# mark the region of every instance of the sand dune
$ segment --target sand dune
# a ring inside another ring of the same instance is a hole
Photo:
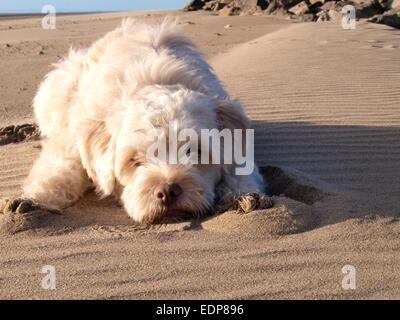
[[[231,212],[200,221],[190,221],[147,228],[134,225],[112,198],[99,201],[92,192],[61,216],[27,217],[28,230],[11,235],[13,216],[6,212],[0,215],[0,298],[82,298],[140,298],[194,299],[201,298],[265,299],[286,298],[335,299],[400,298],[399,273],[400,126],[400,31],[374,24],[358,24],[356,30],[343,30],[336,24],[289,24],[285,21],[260,17],[217,17],[197,13],[182,15],[182,19],[194,22],[183,28],[210,56],[210,61],[232,95],[240,98],[256,129],[256,154],[274,197],[274,208],[241,215]],[[85,45],[98,36],[89,26],[101,33],[116,23],[118,16],[94,17],[66,17],[65,28],[76,32],[76,37],[65,34],[53,40],[48,59],[36,64],[23,77],[21,71],[35,41],[42,45],[46,39],[16,41],[15,46],[22,49],[21,56],[10,54],[0,64],[15,63],[2,71],[18,70],[15,82],[2,80],[1,98],[5,97],[7,111],[1,113],[0,126],[33,121],[27,105],[48,61],[54,61],[69,41]],[[40,151],[38,140],[0,146],[0,198],[17,196],[31,165]],[[40,287],[43,265],[55,265],[57,274],[57,290],[47,291]],[[342,288],[342,266],[352,264],[357,270],[357,289],[347,291]],[[42,32],[29,25],[15,21],[27,37]],[[26,80],[29,93],[18,94],[13,88]],[[2,31],[0,42],[10,36],[9,31]],[[234,26],[228,30],[222,27],[228,23]]]
[[[400,187],[398,166],[400,162],[400,114],[398,110],[400,99],[400,31],[387,27],[368,24],[359,24],[356,30],[343,30],[336,24],[325,24],[317,25],[311,24],[295,25],[234,48],[227,56],[219,56],[212,60],[217,72],[225,81],[229,90],[240,97],[248,113],[255,121],[257,144],[256,148],[259,158],[264,163],[295,168],[334,185],[342,192],[356,192],[381,205],[393,205],[398,208],[400,204]],[[245,79],[241,70],[246,70]]]

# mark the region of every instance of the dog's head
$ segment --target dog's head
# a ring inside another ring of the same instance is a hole
[[[153,86],[141,90],[134,99],[117,103],[105,120],[95,124],[91,122],[91,132],[78,143],[83,163],[99,191],[106,195],[112,194],[118,184],[121,188],[120,195],[125,208],[130,216],[136,221],[149,223],[162,221],[166,218],[186,215],[199,216],[209,211],[214,203],[214,190],[221,177],[229,168],[222,164],[212,164],[211,158],[208,165],[204,163],[204,153],[211,157],[213,150],[212,145],[201,138],[201,129],[246,129],[250,123],[237,101],[227,100],[220,100],[177,86]],[[189,137],[196,132],[197,138]]]

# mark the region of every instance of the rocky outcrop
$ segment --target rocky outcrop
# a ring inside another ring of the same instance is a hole
[[[356,19],[369,19],[368,21],[387,24],[393,27],[399,28],[399,24],[400,0],[368,0],[364,1],[354,0],[335,1],[329,0],[191,0],[183,9],[187,11],[200,10],[214,11],[220,15],[230,16],[241,15],[285,15],[292,19],[296,19],[304,21],[335,21],[343,18],[342,8],[347,5],[352,5],[356,9]]]
[[[217,11],[221,15],[234,15],[253,14],[260,13],[268,7],[269,3],[267,0],[191,0],[183,9],[186,11],[201,10],[199,9],[210,11]],[[299,2],[302,0],[278,0],[284,2]]]
[[[205,1],[201,0],[192,0],[183,7],[183,10],[186,11],[192,11],[201,10],[205,4]]]
[[[389,25],[389,26],[397,28],[400,28],[400,10],[394,11],[396,10],[390,10],[390,11],[383,13],[385,14],[379,15],[374,17],[369,20],[371,22]]]
[[[301,2],[294,6],[289,9],[288,12],[294,14],[298,16],[301,16],[309,12],[309,8],[308,4],[304,1]]]

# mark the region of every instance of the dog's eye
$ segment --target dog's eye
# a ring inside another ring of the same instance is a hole
[[[132,159],[131,157],[131,161],[130,159],[132,165],[136,167],[142,166],[143,164],[143,162],[142,162],[137,159],[133,157]]]

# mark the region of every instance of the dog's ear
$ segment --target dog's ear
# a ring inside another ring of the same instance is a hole
[[[246,116],[242,107],[237,100],[224,99],[218,102],[217,113],[219,124],[219,130],[228,129],[232,131],[232,135],[234,129],[240,129],[242,138],[241,140],[242,154],[244,154],[246,150],[246,138],[245,134],[246,130],[250,128],[251,123],[250,119]],[[234,159],[234,164],[223,164],[222,167],[225,173],[233,170],[236,166],[236,159],[232,153],[232,159]],[[232,148],[232,152],[237,149],[235,144],[235,148]]]
[[[89,120],[86,123],[80,137],[78,137],[78,147],[81,157],[83,165],[87,171],[89,177],[94,181],[97,190],[104,194],[105,196],[109,195],[113,192],[115,184],[114,164],[115,154],[115,137],[107,130],[106,125],[103,121]]]
[[[244,130],[250,128],[250,121],[245,114],[243,109],[239,102],[235,100],[226,99],[218,101],[217,113],[219,124],[219,130],[226,128],[231,129],[240,129]]]

